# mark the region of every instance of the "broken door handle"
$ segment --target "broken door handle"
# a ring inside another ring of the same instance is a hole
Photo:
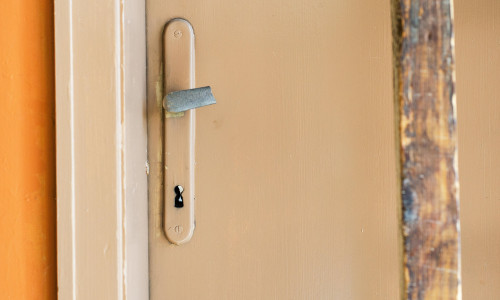
[[[167,23],[163,33],[164,81],[165,92],[166,96],[162,97],[163,106],[165,110],[164,127],[163,161],[164,165],[164,229],[167,239],[172,243],[178,245],[188,242],[192,237],[195,226],[194,208],[195,204],[195,138],[196,108],[216,103],[210,87],[194,88],[195,84],[194,33],[192,26],[186,19],[173,19]]]
[[[198,108],[204,106],[211,105],[217,103],[212,93],[211,86],[204,87],[184,90],[172,92],[166,95],[163,102],[163,105],[167,112],[177,113],[186,111],[192,109]]]

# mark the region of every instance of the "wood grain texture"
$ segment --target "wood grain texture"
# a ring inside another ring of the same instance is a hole
[[[452,2],[447,0],[398,0],[393,2],[393,35],[394,40],[396,105],[400,107],[399,132],[399,142],[401,153],[401,170],[402,230],[404,242],[404,299],[461,299],[460,264],[460,239],[457,152],[457,141],[453,36],[453,13]]]

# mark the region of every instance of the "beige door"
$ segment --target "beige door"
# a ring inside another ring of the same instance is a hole
[[[260,0],[248,1],[214,0],[205,1],[149,0],[147,4],[148,34],[150,200],[150,277],[151,299],[397,299],[399,295],[398,221],[392,85],[390,9],[388,1]],[[162,30],[169,19],[183,17],[193,25],[195,35],[196,87],[211,85],[217,100],[216,105],[196,110],[196,228],[190,242],[180,246],[169,244],[163,231],[161,90]]]

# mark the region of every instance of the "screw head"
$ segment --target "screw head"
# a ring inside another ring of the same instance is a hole
[[[183,37],[181,36],[183,35],[181,30],[175,30],[174,33],[174,37],[177,38]]]
[[[183,231],[184,230],[182,226],[178,225],[176,225],[174,230],[177,234],[181,234]]]

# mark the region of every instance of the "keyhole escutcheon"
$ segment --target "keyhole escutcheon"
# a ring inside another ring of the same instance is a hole
[[[184,205],[182,194],[183,192],[183,187],[179,185],[177,185],[176,187],[175,185],[174,191],[176,195],[175,198],[175,207],[180,208],[182,208]]]

